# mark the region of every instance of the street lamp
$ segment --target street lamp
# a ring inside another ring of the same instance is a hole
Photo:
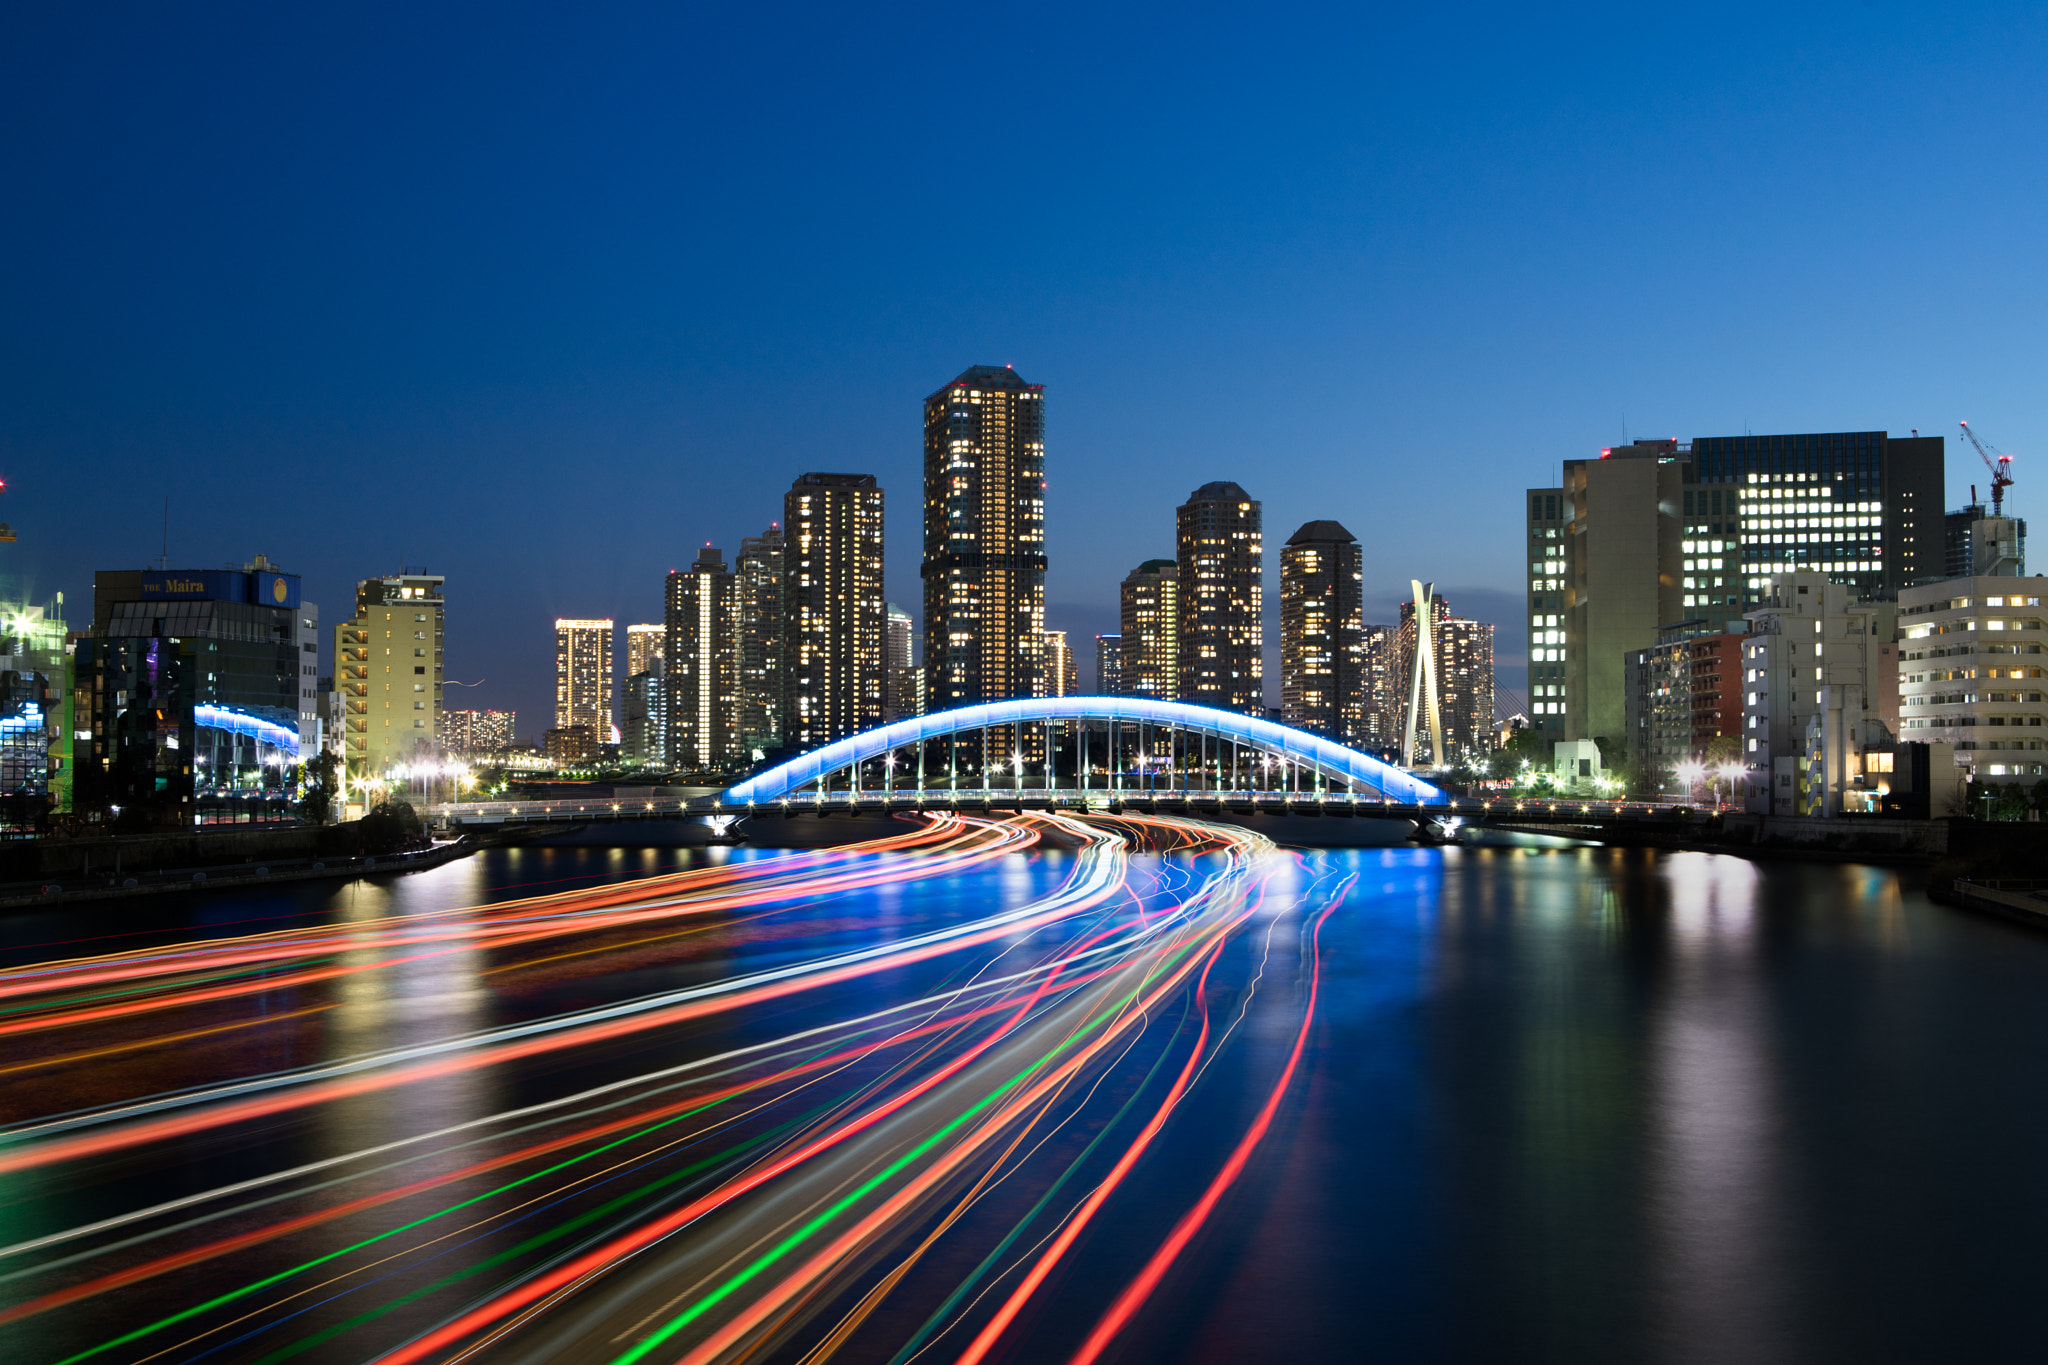
[[[1688,798],[1692,796],[1695,788],[1704,778],[1708,770],[1704,763],[1696,760],[1687,760],[1676,765],[1675,773],[1683,784]]]
[[[1743,775],[1744,770],[1741,764],[1733,761],[1728,761],[1720,764],[1716,769],[1716,773],[1731,794],[1734,782]]]

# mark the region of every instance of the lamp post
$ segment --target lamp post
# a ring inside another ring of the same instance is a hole
[[[1744,770],[1741,764],[1733,761],[1729,761],[1719,764],[1715,771],[1717,775],[1724,785],[1724,789],[1732,794],[1732,787],[1735,780],[1742,776]],[[1721,804],[1728,804],[1725,800]]]
[[[1688,759],[1676,765],[1675,774],[1684,785],[1685,794],[1689,802],[1693,798],[1695,789],[1705,776],[1708,770],[1705,764],[1697,760]]]

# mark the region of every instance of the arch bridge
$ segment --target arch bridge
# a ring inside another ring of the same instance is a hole
[[[1385,761],[1315,735],[1267,720],[1195,705],[1142,698],[1089,696],[1024,699],[962,707],[899,721],[851,736],[755,774],[715,797],[714,808],[729,811],[774,807],[812,809],[970,805],[1023,806],[1171,805],[1276,808],[1442,807],[1450,802],[1446,792]]]

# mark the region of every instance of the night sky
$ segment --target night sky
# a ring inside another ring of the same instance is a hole
[[[1264,502],[1272,591],[1279,545],[1305,519],[1336,517],[1364,541],[1369,619],[1390,619],[1409,575],[1436,578],[1459,612],[1496,620],[1504,683],[1520,685],[1521,489],[1623,437],[1972,426],[2019,458],[2012,508],[2026,516],[2048,416],[2043,386],[2045,17],[2038,8],[1847,5],[1557,11],[1549,7],[730,7],[12,6],[0,31],[0,514],[20,535],[0,566],[85,621],[93,569],[140,567],[158,553],[167,494],[173,564],[204,568],[262,553],[300,573],[330,622],[346,611],[355,578],[419,564],[449,577],[448,677],[450,705],[517,707],[528,739],[550,722],[553,617],[659,620],[662,574],[779,519],[782,493],[802,470],[874,472],[889,493],[889,596],[917,610],[921,400],[970,364],[1010,364],[1048,391],[1049,623],[1084,636],[1113,628],[1117,580],[1140,560],[1172,554],[1173,507],[1203,481],[1234,478]],[[1951,445],[1950,504],[1984,472]]]

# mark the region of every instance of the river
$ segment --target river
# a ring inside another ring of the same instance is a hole
[[[2048,1103],[2036,1050],[2048,1036],[2048,936],[1933,905],[1886,869],[1593,848],[1277,851],[1164,822],[1140,832],[1161,852],[1109,837],[976,822],[918,847],[795,855],[744,850],[499,849],[413,876],[163,896],[0,920],[0,1356],[12,1362],[488,1360],[1013,1361],[1844,1361],[2015,1358],[2036,1350]]]

